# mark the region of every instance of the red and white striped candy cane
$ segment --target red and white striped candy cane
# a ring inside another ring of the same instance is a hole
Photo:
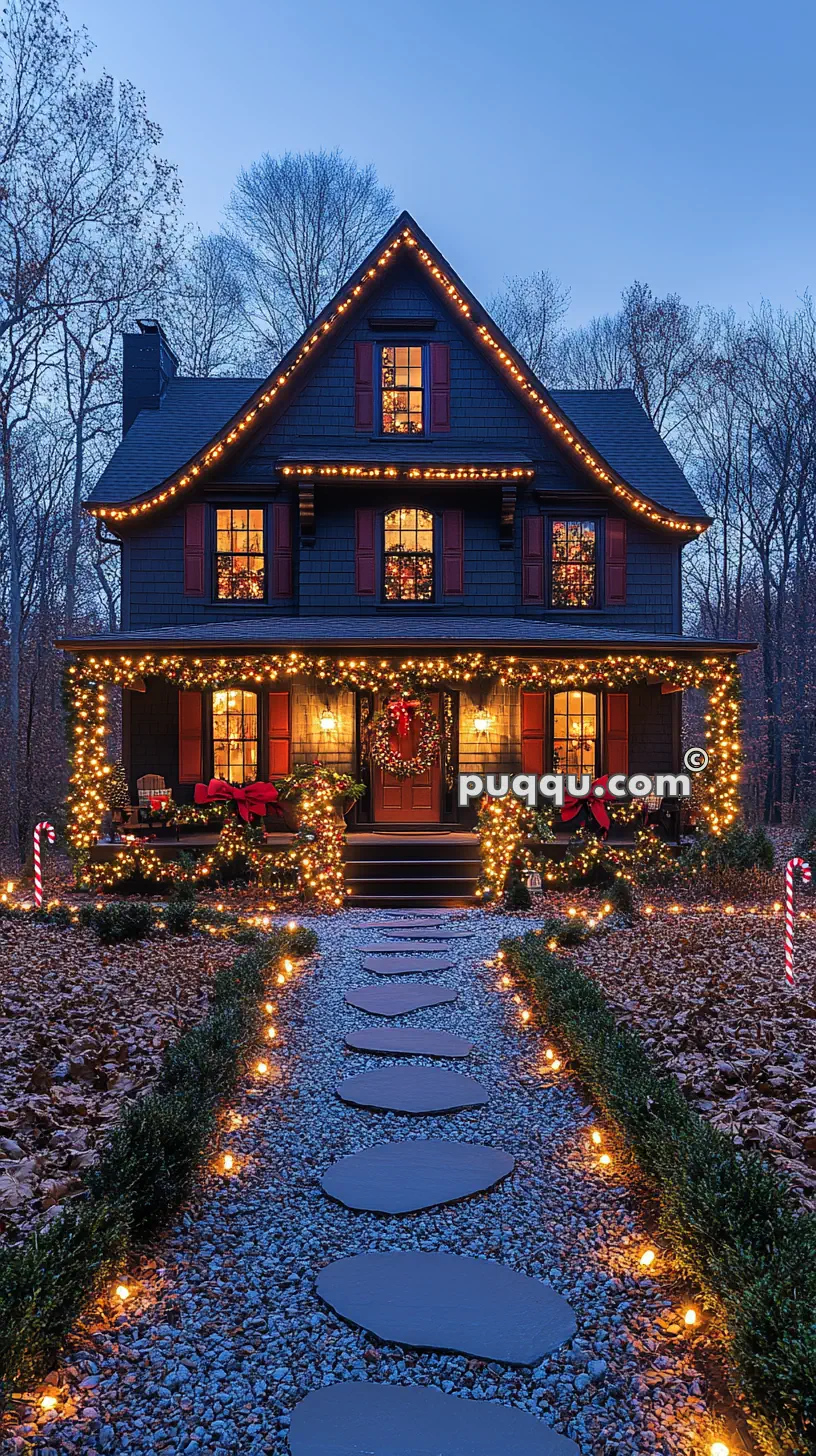
[[[785,976],[788,984],[794,985],[794,972],[793,968],[794,958],[793,934],[794,928],[794,871],[799,868],[804,884],[811,881],[811,869],[809,864],[800,857],[794,857],[787,862],[785,868]]]
[[[41,832],[46,832],[49,843],[55,843],[55,831],[52,825],[47,821],[41,821],[35,827],[33,835],[34,892],[35,907],[41,908],[43,900],[42,874],[40,840]]]

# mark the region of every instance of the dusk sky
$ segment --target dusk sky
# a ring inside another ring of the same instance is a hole
[[[489,296],[506,274],[546,267],[572,289],[571,323],[616,307],[621,289],[634,279],[742,313],[764,296],[789,307],[816,280],[813,70],[816,10],[811,0],[685,0],[502,1],[412,0],[408,3],[251,0],[141,0],[133,6],[104,0],[65,0],[71,22],[86,25],[97,47],[93,65],[129,79],[146,91],[149,115],[164,128],[164,152],[181,170],[188,217],[206,230],[217,227],[236,172],[263,153],[338,147],[376,169],[478,295]]]

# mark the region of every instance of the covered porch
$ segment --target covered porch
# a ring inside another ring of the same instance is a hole
[[[162,631],[63,644],[77,654],[70,667],[74,744],[71,833],[78,850],[96,862],[116,860],[123,846],[104,841],[101,831],[111,767],[104,744],[113,688],[122,689],[123,756],[127,788],[126,845],[146,841],[161,860],[186,852],[206,856],[217,841],[224,805],[195,804],[196,787],[216,777],[240,788],[257,781],[279,784],[318,763],[326,773],[345,776],[358,787],[344,810],[347,881],[354,890],[355,863],[403,859],[413,883],[418,859],[466,860],[470,880],[478,805],[460,805],[458,783],[462,774],[676,774],[682,769],[682,694],[700,690],[708,697],[705,736],[709,765],[698,781],[694,813],[711,828],[726,827],[736,813],[739,754],[737,644],[628,636],[611,641],[609,633],[532,620],[461,620],[455,645],[449,619],[375,621],[362,617],[345,622],[266,618],[249,641],[245,622],[200,628]],[[277,853],[297,841],[299,826],[284,806],[266,814],[261,852]],[[679,838],[680,816],[652,803],[652,822],[671,841]],[[557,860],[574,828],[554,817],[548,853]],[[632,814],[611,825],[610,842],[630,843],[638,823]]]

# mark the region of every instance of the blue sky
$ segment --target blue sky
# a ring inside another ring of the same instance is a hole
[[[812,81],[816,12],[812,0],[684,0],[498,0],[409,0],[403,4],[323,0],[141,0],[134,6],[102,0],[63,0],[72,23],[86,25],[97,48],[93,66],[131,80],[146,92],[149,113],[165,132],[164,152],[181,169],[188,217],[206,229],[217,226],[236,171],[262,153],[339,146],[360,161],[369,161],[482,298],[500,286],[503,275],[546,267],[572,288],[572,323],[616,306],[620,290],[634,278],[742,313],[764,296],[789,307],[814,282],[816,116]]]

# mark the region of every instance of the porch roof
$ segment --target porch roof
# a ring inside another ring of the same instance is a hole
[[[647,634],[568,621],[513,618],[418,614],[394,616],[318,617],[269,615],[95,635],[90,637],[62,639],[57,645],[68,651],[155,649],[213,651],[281,651],[300,648],[319,648],[381,651],[387,647],[426,649],[443,645],[449,653],[488,647],[492,650],[575,653],[579,652],[628,649],[701,655],[750,651],[754,643],[684,636],[679,634]]]

